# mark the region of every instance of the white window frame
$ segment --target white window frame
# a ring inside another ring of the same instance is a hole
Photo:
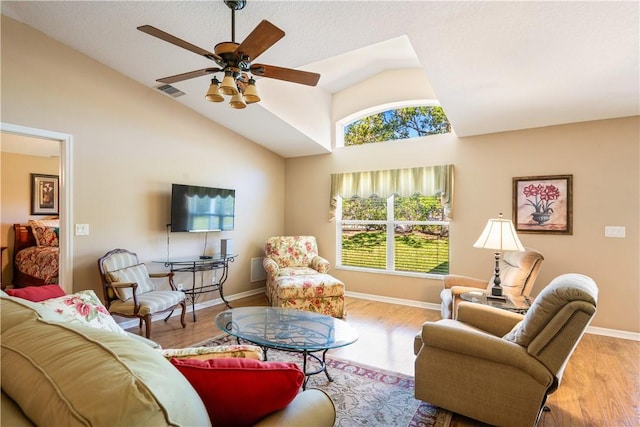
[[[342,220],[342,207],[343,197],[337,195],[337,204],[335,213],[336,233],[336,269],[374,273],[389,274],[403,276],[438,279],[443,278],[442,274],[412,272],[395,270],[395,225],[407,224],[410,225],[435,225],[450,226],[450,221],[402,221],[394,220],[394,194],[386,199],[387,220],[373,220],[369,221],[361,220]],[[342,265],[342,230],[344,224],[380,224],[386,226],[386,269],[376,269],[363,267],[349,266]]]

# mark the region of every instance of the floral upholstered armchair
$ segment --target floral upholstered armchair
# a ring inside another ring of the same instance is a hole
[[[275,236],[268,239],[265,246],[265,256],[263,265],[267,273],[266,294],[272,306],[299,309],[317,312],[337,317],[344,317],[344,284],[340,281],[327,273],[330,268],[330,262],[318,255],[318,250],[315,236]]]

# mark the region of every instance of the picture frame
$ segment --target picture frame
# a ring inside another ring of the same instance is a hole
[[[51,175],[31,173],[31,215],[59,215],[59,175]]]
[[[572,235],[573,211],[572,206],[573,192],[572,185],[573,175],[550,175],[544,176],[513,177],[513,221],[517,232],[522,233],[561,234]]]

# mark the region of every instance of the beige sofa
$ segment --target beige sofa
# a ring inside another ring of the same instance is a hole
[[[211,426],[205,406],[192,386],[153,345],[152,341],[109,331],[61,322],[56,313],[37,304],[1,293],[1,400],[0,425],[5,426],[165,426]],[[335,409],[330,398],[321,390],[308,390],[300,393],[287,407],[264,418],[256,425],[263,426],[332,426],[335,421]]]

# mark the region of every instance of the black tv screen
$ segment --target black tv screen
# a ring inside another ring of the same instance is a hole
[[[172,184],[171,203],[171,232],[191,232],[226,231],[234,229],[235,198],[235,190],[178,184]]]

